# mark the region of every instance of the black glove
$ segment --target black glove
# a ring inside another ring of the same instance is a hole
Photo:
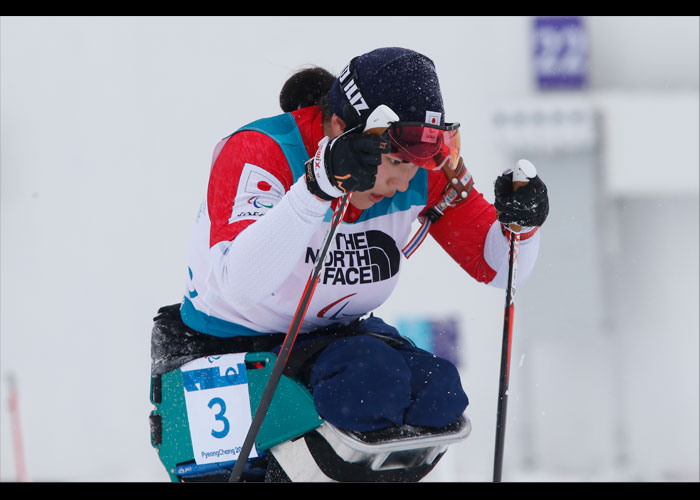
[[[514,192],[511,173],[507,173],[499,176],[494,183],[495,199],[494,205],[498,213],[498,220],[505,225],[513,223],[522,226],[541,226],[545,221],[548,215],[549,209],[547,190],[546,186],[538,175],[529,180],[528,184],[522,186]]]
[[[363,191],[371,189],[375,184],[377,169],[382,160],[381,154],[388,154],[390,150],[389,142],[379,136],[363,134],[359,132],[351,132],[340,135],[329,142],[326,137],[319,144],[319,148],[315,156],[306,163],[306,181],[309,191],[324,200],[331,200],[351,191]]]

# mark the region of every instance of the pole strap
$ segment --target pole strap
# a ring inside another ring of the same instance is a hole
[[[462,158],[460,157],[457,167],[453,167],[450,160],[443,162],[442,169],[446,176],[447,182],[439,201],[427,209],[418,219],[421,223],[421,227],[417,231],[406,246],[401,251],[407,259],[413,254],[422,243],[427,236],[431,224],[438,221],[444,214],[445,210],[466,199],[469,195],[473,186],[473,179],[466,167]]]

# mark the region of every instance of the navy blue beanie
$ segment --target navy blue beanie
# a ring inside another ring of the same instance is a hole
[[[348,127],[364,122],[371,111],[381,104],[387,105],[397,114],[402,122],[425,122],[443,125],[445,121],[443,102],[438,79],[433,61],[424,55],[408,49],[395,47],[380,48],[354,58],[335,81],[330,89],[330,100],[334,113],[343,119]]]

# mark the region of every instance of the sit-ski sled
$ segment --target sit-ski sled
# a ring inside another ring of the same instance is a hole
[[[432,470],[450,445],[466,439],[472,429],[469,419],[463,415],[457,422],[442,428],[404,426],[369,432],[358,432],[339,429],[321,418],[316,411],[311,394],[301,383],[283,374],[255,442],[256,456],[248,460],[240,481],[254,482],[417,482]],[[194,454],[185,399],[182,370],[178,368],[151,378],[151,401],[157,407],[150,415],[152,443],[173,482],[227,481],[236,461],[197,464]],[[245,353],[245,367],[251,411],[255,412],[276,359],[274,354],[267,352]]]

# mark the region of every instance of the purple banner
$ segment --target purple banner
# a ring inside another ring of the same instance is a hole
[[[401,334],[411,339],[417,346],[449,361],[458,366],[464,366],[461,356],[460,335],[459,323],[454,317],[440,318],[419,317],[401,319],[395,325]]]
[[[537,84],[540,89],[584,89],[588,83],[588,40],[583,20],[577,16],[547,16],[534,18],[534,65]]]

